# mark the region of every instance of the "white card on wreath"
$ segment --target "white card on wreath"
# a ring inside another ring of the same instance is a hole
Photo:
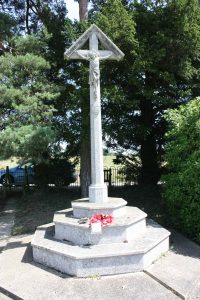
[[[91,234],[101,234],[102,233],[102,229],[101,222],[97,222],[95,223],[91,223]]]

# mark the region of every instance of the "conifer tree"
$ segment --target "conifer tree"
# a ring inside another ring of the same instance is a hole
[[[116,43],[125,54],[124,60],[119,64],[110,63],[106,73],[106,77],[102,78],[105,87],[104,92],[104,98],[105,132],[111,137],[109,141],[111,145],[116,143],[126,149],[131,149],[140,157],[141,167],[139,179],[140,183],[155,183],[159,180],[164,146],[164,136],[166,124],[163,118],[164,111],[169,108],[174,108],[185,102],[189,101],[198,90],[199,77],[200,41],[200,10],[197,0],[144,1],[133,1],[123,5],[121,1],[113,0],[100,5],[100,10],[95,16],[98,24]],[[135,36],[130,29],[130,24],[135,24]],[[123,18],[123,8],[127,13],[126,21]],[[134,36],[135,42],[131,43]]]
[[[59,90],[53,83],[48,80],[47,75],[51,65],[42,57],[37,54],[39,43],[33,36],[18,38],[14,46],[14,53],[6,53],[0,57],[0,142],[1,154],[5,157],[15,156],[20,157],[25,161],[40,161],[43,157],[45,153],[50,153],[52,149],[50,146],[55,140],[55,132],[52,121],[53,114],[55,110],[52,104],[53,100],[59,96]],[[26,53],[26,47],[31,44],[32,48],[32,52]]]

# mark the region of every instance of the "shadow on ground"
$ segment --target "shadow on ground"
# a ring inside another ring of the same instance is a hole
[[[181,234],[177,232],[172,229],[171,232],[171,236],[170,240],[171,248],[170,246],[171,251],[177,254],[182,255],[187,257],[191,257],[200,259],[200,246],[192,241],[186,238]]]

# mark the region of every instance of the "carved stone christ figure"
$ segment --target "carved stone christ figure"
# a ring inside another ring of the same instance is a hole
[[[87,60],[90,62],[90,71],[89,80],[89,84],[93,86],[95,99],[97,99],[97,94],[100,78],[100,74],[99,61],[101,60],[105,60],[112,55],[112,52],[107,51],[107,55],[101,55],[98,51],[94,50],[89,50],[86,52],[84,52],[81,50],[76,51],[76,52],[80,58]]]

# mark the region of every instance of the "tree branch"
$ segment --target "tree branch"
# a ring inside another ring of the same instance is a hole
[[[25,20],[26,24],[26,28],[29,35],[31,34],[30,28],[29,25],[29,11],[30,7],[29,0],[26,0],[26,19]]]

